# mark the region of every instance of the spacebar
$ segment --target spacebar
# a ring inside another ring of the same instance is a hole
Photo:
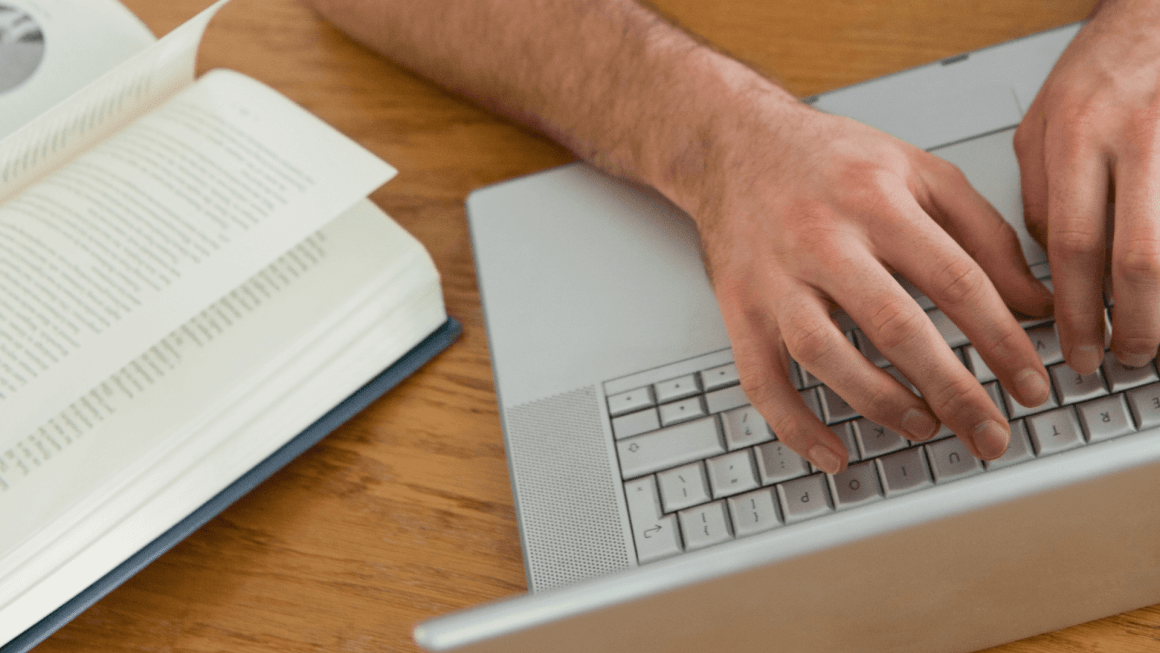
[[[617,445],[623,479],[628,479],[725,452],[716,417],[711,416],[618,441]]]

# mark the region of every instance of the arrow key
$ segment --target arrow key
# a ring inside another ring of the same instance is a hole
[[[655,477],[651,475],[624,483],[627,505],[639,562],[642,564],[672,556],[682,551],[682,545],[677,529],[676,517],[672,516],[662,517],[660,501]]]

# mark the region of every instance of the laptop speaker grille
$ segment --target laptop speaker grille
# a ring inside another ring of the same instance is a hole
[[[508,445],[528,571],[529,587],[533,593],[626,569],[631,564],[616,493],[619,482],[609,458],[596,389],[591,387],[511,408],[506,412]]]

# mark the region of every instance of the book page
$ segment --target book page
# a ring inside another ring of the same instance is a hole
[[[4,451],[161,338],[224,295],[393,176],[394,169],[269,88],[237,73],[216,70],[157,110],[0,207],[0,413],[4,419],[0,450]]]
[[[387,366],[445,320],[434,267],[421,245],[365,200],[174,331],[12,447],[0,452],[0,644],[17,634],[171,526]],[[86,562],[82,571],[62,568],[88,557],[91,544],[132,520],[131,536],[115,535],[115,547],[92,547],[102,563]],[[372,332],[370,348],[358,343]],[[183,478],[193,486],[170,487]],[[290,400],[294,408],[271,409]]]
[[[4,202],[70,160],[123,128],[149,111],[159,106],[194,82],[197,49],[209,21],[228,0],[217,0],[213,5],[66,100],[45,112],[0,142],[0,202]]]
[[[147,27],[117,0],[4,0],[0,15],[0,140],[152,44],[157,41]]]

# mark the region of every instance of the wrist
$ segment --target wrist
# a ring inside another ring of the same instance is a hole
[[[796,129],[813,111],[779,86],[737,61],[703,46],[673,64],[680,67],[687,78],[676,98],[654,97],[660,119],[651,121],[638,132],[636,175],[637,180],[652,186],[692,216],[703,233],[708,223],[724,211],[726,185],[754,175],[751,167],[765,165],[785,149],[783,131]]]

